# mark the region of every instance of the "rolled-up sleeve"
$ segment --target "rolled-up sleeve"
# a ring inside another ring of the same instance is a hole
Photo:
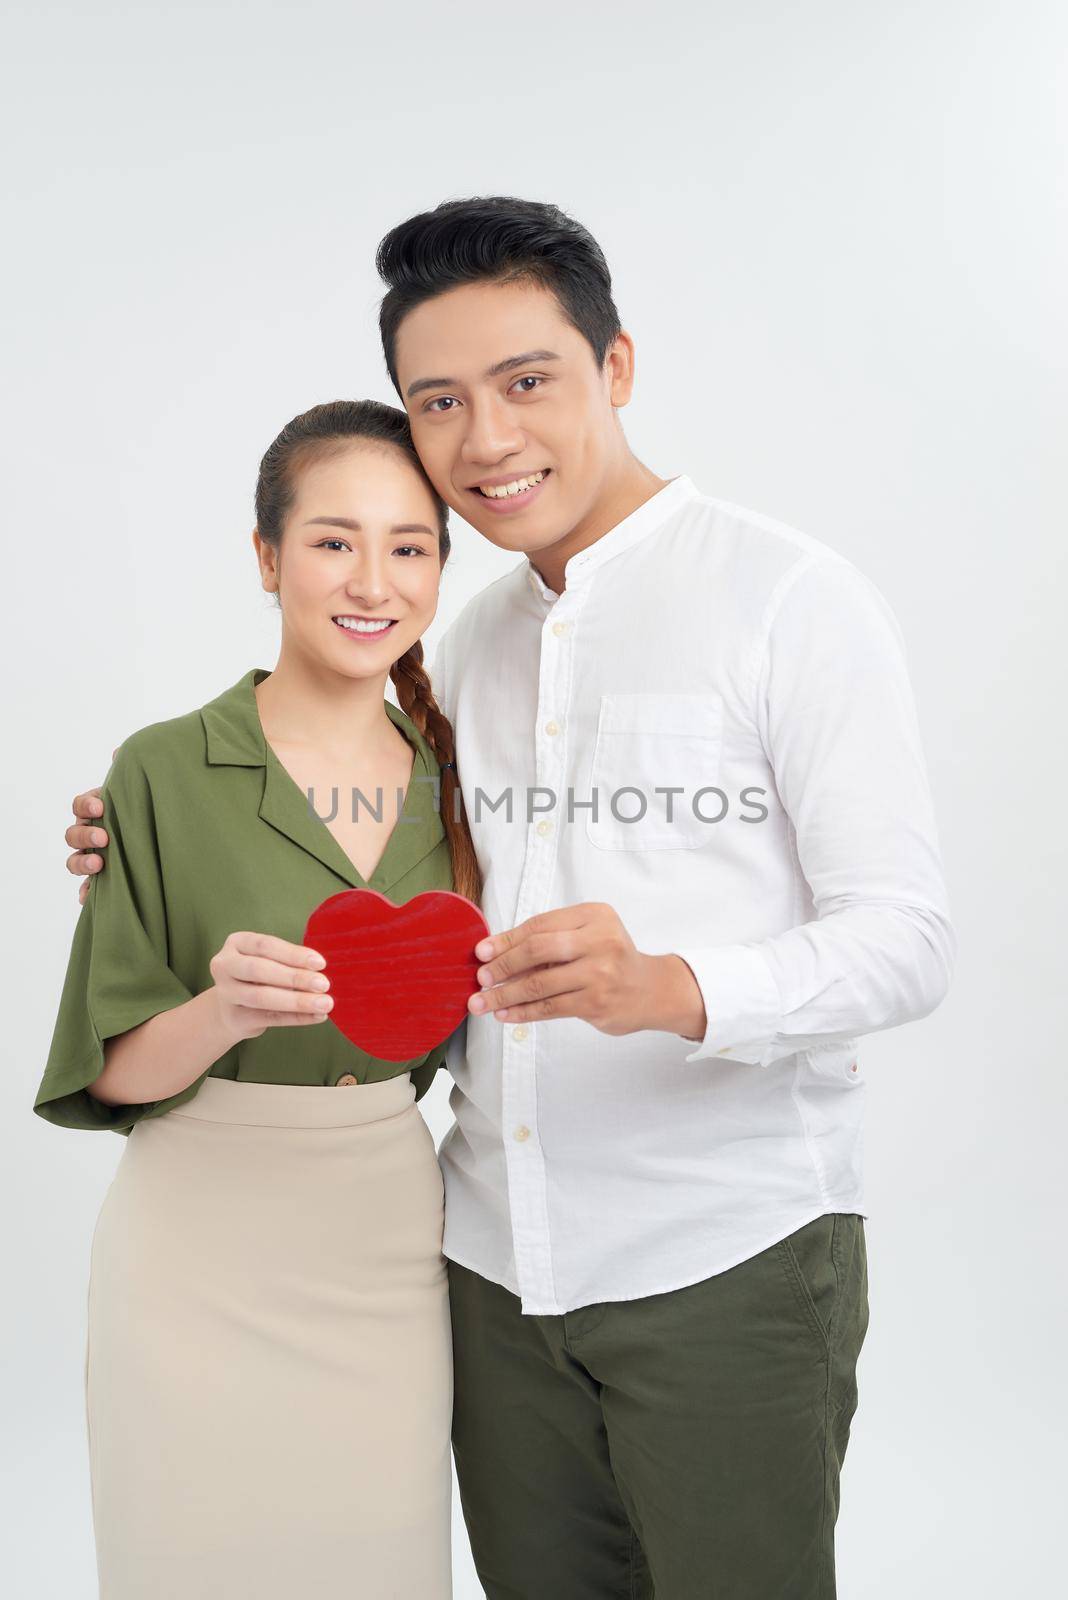
[[[687,1061],[719,1056],[763,1066],[803,1049],[838,1043],[924,1016],[937,1006],[948,989],[956,953],[930,790],[900,628],[885,598],[853,565],[832,553],[805,560],[773,598],[754,664],[754,711],[784,809],[794,830],[798,865],[811,891],[816,917],[771,937],[746,943],[675,949],[694,973],[705,1003],[707,1032]]]
[[[120,1106],[106,1105],[86,1090],[104,1069],[104,1042],[194,997],[168,964],[168,941],[163,874],[158,851],[150,785],[133,743],[121,747],[102,789],[103,823],[109,834],[104,870],[95,876],[75,927],[53,1035],[34,1109],[42,1117],[61,1126],[127,1132],[136,1122],[170,1102]]]

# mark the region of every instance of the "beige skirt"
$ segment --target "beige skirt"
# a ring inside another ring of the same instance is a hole
[[[269,1085],[208,1078],[190,1103],[133,1128],[101,1210],[92,1248],[86,1386],[93,1507],[102,1600],[444,1600],[450,1595],[450,1432],[452,1373],[446,1273],[442,1254],[443,1186],[432,1140],[405,1075],[375,1085],[332,1087]]]

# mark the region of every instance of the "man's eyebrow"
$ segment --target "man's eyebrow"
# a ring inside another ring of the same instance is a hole
[[[560,359],[559,354],[546,350],[533,350],[506,358],[487,369],[484,375],[488,379],[534,362],[556,361]],[[438,388],[453,388],[459,386],[459,380],[449,377],[429,377],[413,381],[406,390],[406,398],[411,399],[417,394],[426,390]]]
[[[497,376],[507,371],[536,362],[552,361],[560,359],[557,354],[547,350],[533,350],[507,358],[495,364],[486,371],[485,376],[492,377]]]
[[[302,526],[321,525],[340,528],[355,532],[361,531],[361,524],[355,520],[339,517],[324,516],[308,519]],[[426,525],[422,524],[407,523],[391,525],[390,531],[392,535],[404,533],[411,534],[424,534],[432,538],[436,536],[435,531]]]

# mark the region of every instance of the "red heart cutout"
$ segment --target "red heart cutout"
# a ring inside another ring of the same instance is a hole
[[[304,944],[324,955],[334,1005],[328,1017],[353,1044],[378,1060],[401,1061],[422,1055],[447,1038],[466,1015],[469,996],[481,989],[476,976],[480,963],[472,952],[490,932],[480,909],[467,898],[450,891],[426,891],[398,906],[374,890],[350,889],[329,897],[312,912],[305,929]]]

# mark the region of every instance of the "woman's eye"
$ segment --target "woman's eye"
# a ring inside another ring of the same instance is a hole
[[[524,375],[512,386],[524,393],[530,393],[545,380],[536,375]]]
[[[443,410],[446,408],[450,409],[454,407],[456,403],[454,397],[446,396],[438,397],[428,403],[425,409],[432,412],[439,408]]]
[[[420,547],[410,546],[398,547],[398,552],[411,552],[417,555],[423,555],[426,553]]]
[[[318,548],[329,548],[348,549],[347,543],[343,540],[339,539],[328,539],[320,542]]]

